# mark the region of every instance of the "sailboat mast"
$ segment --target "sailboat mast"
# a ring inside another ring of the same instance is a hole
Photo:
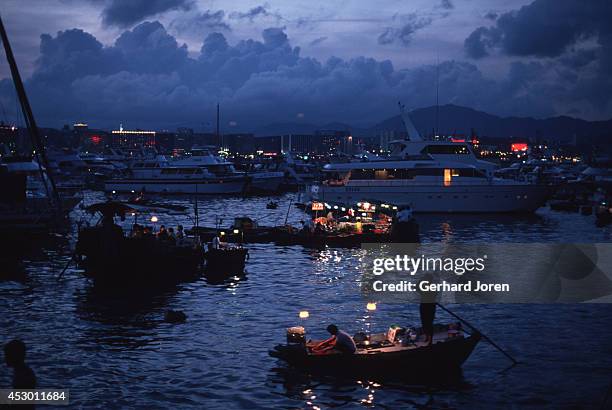
[[[0,18],[0,34],[13,80],[19,99],[25,122],[31,137],[35,150],[35,154],[38,161],[40,171],[43,182],[46,186],[46,181],[45,174],[42,167],[46,169],[47,176],[51,185],[52,191],[52,200],[59,211],[61,204],[59,195],[50,169],[44,145],[40,136],[38,130],[26,92],[20,75],[17,66],[8,38],[1,16]]]
[[[220,133],[220,122],[219,124],[220,118],[220,108],[219,103],[217,103],[216,118],[216,138],[219,144],[220,144],[220,148],[223,149],[223,141],[221,140]]]
[[[437,58],[436,71],[436,104],[435,125],[435,136],[439,136],[438,120],[439,122],[439,57]]]

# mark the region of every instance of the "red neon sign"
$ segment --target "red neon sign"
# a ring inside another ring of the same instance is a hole
[[[528,144],[526,143],[512,143],[511,146],[511,150],[514,152],[518,152],[522,151],[523,152],[528,150]]]

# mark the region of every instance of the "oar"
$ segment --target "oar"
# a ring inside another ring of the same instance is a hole
[[[65,266],[61,272],[58,276],[56,280],[59,281],[62,277],[70,265],[73,261],[75,257],[75,253],[73,253],[70,259]]]
[[[293,202],[293,198],[291,198],[289,204],[285,219],[284,225],[287,225],[287,222],[291,208],[292,202]]]
[[[503,354],[515,364],[520,363],[517,361],[500,347],[487,336],[480,331],[464,319],[460,317],[451,311],[440,304],[436,302],[436,305],[457,319],[464,323],[474,331],[480,334],[482,337]]]

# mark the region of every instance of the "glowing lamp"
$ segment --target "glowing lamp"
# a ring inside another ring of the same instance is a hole
[[[234,234],[238,234],[239,232],[239,230],[238,229],[234,229],[233,232]]]
[[[156,216],[152,216],[150,220],[150,221],[154,223],[158,222],[158,217]]]
[[[223,231],[221,232],[220,233],[221,236],[225,235],[225,232]]]
[[[370,302],[366,304],[366,309],[370,311],[374,311],[378,308],[377,307],[376,303],[372,302]]]
[[[309,312],[307,311],[300,311],[299,314],[299,318],[304,319],[308,318],[309,316]]]

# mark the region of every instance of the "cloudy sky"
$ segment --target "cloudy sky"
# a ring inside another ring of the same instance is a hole
[[[236,0],[229,2],[198,0],[2,0],[1,13],[39,123],[52,127],[80,120],[105,129],[121,122],[127,127],[212,129],[216,101],[221,102],[224,128],[230,123],[237,129],[252,129],[265,124],[296,122],[324,124],[335,120],[363,127],[396,114],[399,99],[410,109],[434,105],[438,78],[440,103],[458,104],[505,116],[545,116],[566,115],[592,120],[612,118],[612,2],[596,0],[430,0],[258,1]],[[0,120],[16,120],[16,99],[4,58],[0,63]]]

